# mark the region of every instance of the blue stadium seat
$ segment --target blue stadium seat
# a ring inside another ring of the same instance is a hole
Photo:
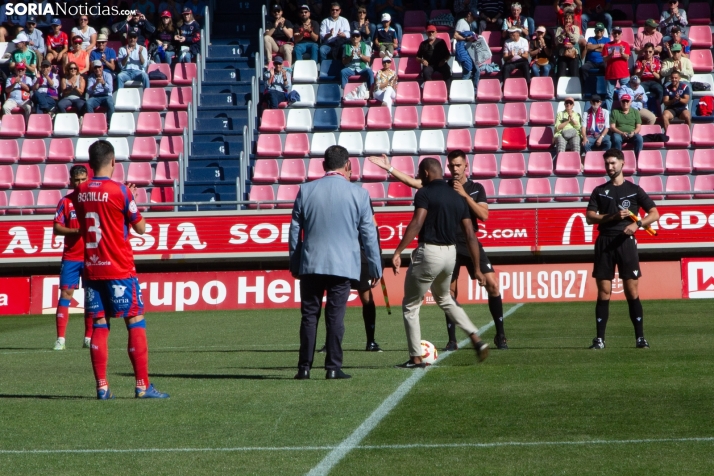
[[[335,80],[340,73],[341,68],[339,62],[334,62],[333,60],[327,59],[328,60],[323,60],[320,64],[319,81],[331,81]]]
[[[333,108],[322,108],[314,110],[313,123],[313,131],[336,131],[338,128],[338,123],[337,110]]]
[[[337,84],[319,84],[316,99],[316,106],[321,107],[336,107],[340,106],[342,98],[342,92],[340,86]]]

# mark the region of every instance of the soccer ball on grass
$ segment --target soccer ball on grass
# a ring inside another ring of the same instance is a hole
[[[424,340],[421,341],[422,355],[422,362],[428,365],[432,365],[436,361],[438,357],[438,352],[435,346],[431,342]]]

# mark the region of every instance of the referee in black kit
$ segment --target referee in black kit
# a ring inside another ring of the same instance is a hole
[[[463,198],[444,181],[440,161],[430,157],[424,159],[419,166],[419,176],[423,185],[414,198],[414,214],[392,259],[395,275],[401,264],[401,254],[418,234],[418,245],[412,254],[411,262],[405,279],[402,309],[409,350],[410,359],[397,367],[412,369],[426,367],[422,360],[421,335],[419,319],[419,312],[426,291],[430,289],[437,305],[444,311],[450,320],[468,334],[475,348],[479,361],[483,361],[488,356],[488,345],[479,338],[477,329],[450,294],[450,282],[456,259],[456,233],[459,226],[464,232],[478,282],[484,286],[485,279],[479,268],[479,248],[467,206]]]
[[[587,208],[586,217],[588,224],[598,224],[599,235],[595,244],[595,254],[593,276],[597,280],[598,296],[596,307],[596,320],[597,336],[590,347],[592,349],[605,349],[605,332],[609,314],[609,304],[616,265],[619,272],[619,276],[624,282],[624,291],[628,303],[630,318],[635,328],[636,348],[648,348],[650,344],[644,339],[643,324],[643,311],[638,292],[638,280],[641,276],[636,239],[634,235],[640,227],[644,227],[658,220],[659,215],[654,202],[642,188],[624,179],[622,170],[624,165],[624,155],[620,149],[609,149],[604,154],[605,165],[610,181],[593,189]],[[641,207],[648,213],[641,221],[635,222],[630,218],[630,212],[637,215]]]

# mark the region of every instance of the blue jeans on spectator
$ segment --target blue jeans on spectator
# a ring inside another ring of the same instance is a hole
[[[51,110],[57,106],[57,100],[51,97],[46,93],[42,93],[34,92],[34,102],[38,111],[41,111],[41,113],[47,113]]]
[[[192,62],[193,57],[190,51],[184,51],[179,53],[177,61],[183,63],[188,63]]]
[[[549,76],[552,66],[549,62],[547,65],[539,66],[538,64],[534,63],[533,63],[531,67],[532,75],[535,77],[545,77]]]
[[[71,106],[73,107],[75,113],[79,114],[80,112],[84,110],[85,105],[85,101],[80,98],[74,99],[64,98],[58,101],[57,106],[60,112],[65,113],[67,112],[66,109]]]
[[[612,16],[608,13],[604,12],[596,13],[591,14],[583,13],[581,17],[582,21],[582,32],[586,32],[590,21],[594,21],[604,23],[607,32],[610,36],[612,33]]]
[[[604,103],[605,107],[608,111],[612,111],[613,100],[617,82],[619,80],[606,80],[606,97]],[[629,75],[628,77],[619,79],[621,87],[627,85],[629,82]]]
[[[274,89],[269,89],[264,96],[268,103],[268,109],[278,109],[279,104],[282,102],[286,102],[285,92]]]
[[[592,151],[593,149],[598,150],[607,150],[611,148],[611,142],[609,134],[605,134],[605,135],[602,139],[601,144],[599,147],[595,145],[598,137],[588,135],[586,143],[583,148],[586,153]]]
[[[341,83],[343,91],[348,81],[350,76],[357,75],[366,81],[368,87],[371,91],[372,86],[374,82],[374,74],[369,66],[361,70],[354,69],[349,67],[342,69],[341,74]]]
[[[145,71],[138,69],[128,69],[120,72],[117,77],[118,89],[124,88],[124,83],[127,81],[138,79],[142,81],[142,84],[145,89],[149,88],[149,79],[148,75]]]
[[[617,149],[622,150],[623,143],[632,143],[634,146],[634,150],[636,158],[639,158],[639,154],[643,148],[643,137],[639,134],[635,134],[628,139],[624,139],[622,135],[617,133],[611,133],[612,144],[613,148]]]
[[[309,41],[302,41],[295,44],[293,51],[295,56],[296,61],[302,60],[305,53],[308,52],[310,55],[310,59],[311,59],[317,62],[318,60],[318,52],[319,48],[317,43]]]
[[[101,107],[105,107],[107,110],[107,122],[111,124],[111,118],[114,112],[114,104],[113,97],[110,95],[106,96],[97,96],[88,98],[85,105],[86,111],[88,113],[93,113],[96,108]]]
[[[155,53],[152,58],[155,63],[161,63],[172,64],[175,56],[175,52],[173,51],[165,51],[163,60],[158,52]]]

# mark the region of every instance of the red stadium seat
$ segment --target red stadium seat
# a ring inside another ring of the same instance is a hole
[[[580,174],[581,164],[580,156],[578,152],[560,152],[557,156],[555,163],[555,174],[561,176],[571,176]]]
[[[498,203],[520,203],[524,200],[521,198],[500,198],[504,196],[523,195],[524,193],[523,185],[521,180],[516,178],[517,179],[502,179],[499,184],[498,193]]]
[[[386,107],[369,107],[367,115],[367,130],[389,130],[392,126],[392,118],[390,108]],[[401,106],[405,108],[410,106]]]
[[[451,10],[447,9],[435,9],[431,10],[429,20],[433,20],[441,16],[446,15],[452,14]],[[449,31],[450,27],[445,26],[436,24],[436,25],[438,31],[441,32]]]
[[[167,109],[167,99],[165,90],[162,88],[155,88],[151,87],[144,90],[142,99],[141,110],[146,111],[163,111]]]
[[[483,79],[479,81],[479,85],[477,93],[477,102],[497,102],[501,101],[502,96],[501,91],[501,82],[497,79]]]
[[[530,108],[529,121],[531,125],[547,125],[551,126],[555,123],[555,116],[551,102],[532,102]]]
[[[52,135],[53,129],[52,119],[49,114],[32,114],[30,117],[27,129],[24,135],[31,137],[49,137]]]
[[[155,185],[166,185],[173,186],[179,179],[179,171],[178,162],[172,161],[161,161],[156,163],[156,168],[153,183]]]
[[[351,168],[352,170],[350,180],[354,182],[355,181],[357,181],[361,179],[361,174],[360,163],[359,158],[354,157],[350,157],[349,159],[351,164]]]
[[[635,16],[635,20],[638,26],[643,26],[646,20],[651,18],[656,19],[660,19],[660,13],[658,8],[656,4],[650,4],[640,3],[637,7]]]
[[[4,139],[0,141],[0,163],[14,163],[18,161],[20,155],[19,152],[18,142],[14,139]]]
[[[259,134],[256,149],[256,155],[260,157],[278,157],[282,155],[282,144],[280,135],[274,134]]]
[[[172,76],[171,71],[170,65],[166,63],[156,63],[148,66],[147,74],[150,74],[152,71],[157,70],[161,71],[166,77],[166,80],[154,80],[150,79],[150,87],[165,87],[169,85]]]
[[[404,18],[403,33],[421,33],[425,30],[427,23],[427,15],[425,11],[421,10],[412,10],[404,12]]]
[[[708,147],[714,147],[714,123],[698,123],[693,125],[691,143],[695,148]]]
[[[667,148],[689,148],[691,141],[689,125],[685,124],[671,124],[667,130],[667,135],[669,138],[669,142],[665,143]]]
[[[127,179],[128,182],[141,186],[147,186],[151,184],[153,180],[153,176],[151,164],[147,162],[133,162],[129,164]]]
[[[695,3],[690,3],[687,9],[688,17],[688,21],[689,25],[709,25],[711,21],[711,8],[708,2],[697,2]]]
[[[582,193],[586,196],[581,200],[588,201],[590,196],[595,188],[603,184],[607,181],[604,177],[586,177],[583,183],[583,189]]]
[[[637,165],[637,160],[633,150],[623,150],[623,154],[625,159],[625,163],[623,167],[623,175],[632,175],[635,173]],[[601,155],[601,159],[604,163],[604,160]]]
[[[633,11],[632,4],[613,4],[611,9],[615,10],[615,9],[625,13],[625,20],[613,20],[613,25],[622,26],[624,31],[624,27],[630,28],[634,22],[634,15]],[[591,20],[590,24],[594,23]],[[658,17],[654,20],[656,20],[660,17]]]
[[[365,159],[362,172],[362,180],[367,181],[377,181],[382,182],[387,180],[388,176],[387,171],[377,166],[370,161]],[[401,169],[392,163],[392,164],[396,169],[401,171]]]
[[[553,138],[553,131],[551,127],[534,127],[531,128],[528,140],[528,148],[535,150],[546,150],[552,148]]]
[[[179,155],[183,152],[183,138],[180,136],[162,136],[160,143],[159,150],[159,159],[168,160],[174,159],[178,159]]]
[[[416,105],[420,103],[421,95],[421,90],[418,82],[404,81],[398,84],[396,95],[395,104],[399,106],[408,105]],[[400,59],[400,63],[404,61],[404,59]]]
[[[342,102],[344,106],[349,106],[362,107],[367,105],[367,100],[361,99],[347,99],[347,95],[348,95],[353,91],[360,87],[361,83],[354,82],[346,84],[345,89],[344,87]]]
[[[107,134],[108,127],[106,115],[103,113],[85,113],[82,124],[80,134],[84,136],[102,136]]]
[[[443,129],[446,125],[446,116],[443,105],[429,105],[427,106],[423,106],[421,113],[421,128],[436,128]]]
[[[477,178],[493,178],[497,176],[497,162],[495,154],[476,154],[473,158],[473,163],[471,173],[472,177]]]
[[[297,156],[302,157],[308,155],[310,150],[310,145],[308,135],[305,133],[292,133],[286,135],[285,147],[283,153],[286,156]]]
[[[50,141],[50,145],[47,160],[49,162],[72,162],[75,157],[74,146],[71,138],[55,138]]]
[[[712,33],[709,25],[694,25],[690,27],[687,36],[690,41],[693,48],[712,48]]]
[[[8,203],[8,207],[22,207],[22,209],[7,210],[7,214],[24,214],[22,215],[34,214],[36,210],[25,208],[27,207],[31,207],[35,205],[34,193],[30,190],[11,190],[10,197]]]
[[[693,189],[694,192],[710,192],[714,191],[714,175],[699,175],[695,177]],[[697,199],[714,199],[714,193],[695,193],[694,198]]]
[[[393,127],[396,129],[415,129],[419,127],[419,123],[418,112],[415,106],[397,106],[394,111],[394,116]]]
[[[446,149],[448,153],[455,150],[461,150],[465,152],[471,152],[471,135],[469,129],[450,129],[447,136]],[[477,135],[479,130],[477,128]]]
[[[363,110],[358,107],[347,107],[342,109],[340,121],[340,130],[353,131],[362,131],[365,127],[365,116]]]
[[[494,184],[492,180],[475,180],[475,182],[481,184],[484,188],[485,193],[487,197],[495,197],[495,189]],[[488,198],[488,203],[496,203],[496,198]]]
[[[306,168],[303,159],[284,159],[282,163],[279,179],[280,183],[301,183],[305,181],[306,175]]]
[[[477,127],[497,126],[500,125],[500,112],[497,104],[489,103],[480,103],[476,105],[475,118],[475,123]]]
[[[625,42],[631,46],[634,44],[635,36],[633,31],[632,28],[623,28],[622,30],[621,41]]]
[[[393,156],[391,159],[391,164],[394,168],[411,177],[415,177],[416,173],[414,165],[414,161],[412,156]]]
[[[25,139],[22,144],[22,148],[19,160],[20,163],[40,163],[44,162],[47,155],[47,151],[45,143],[43,139]]]
[[[160,203],[169,203],[175,201],[174,195],[174,191],[173,187],[155,187],[151,190],[150,201],[151,204]],[[174,207],[173,205],[164,206],[150,205],[150,211],[173,211]]]
[[[41,206],[45,208],[40,208],[36,210],[36,213],[41,214],[54,214],[57,206],[59,202],[62,198],[62,192],[58,190],[40,190],[37,197],[37,206]]]
[[[289,209],[293,208],[294,202],[300,187],[299,185],[279,185],[276,199],[279,201],[289,201],[285,203],[278,203],[277,208]]]
[[[542,25],[548,27],[555,27],[557,24],[557,16],[552,5],[537,5],[534,10],[534,20],[536,25]]]
[[[402,81],[412,81],[417,79],[421,71],[421,63],[414,57],[402,57],[399,61],[397,73],[398,73],[398,78],[400,82],[397,91],[397,95],[399,90],[402,86]]]
[[[683,175],[678,176],[677,175],[667,176],[665,190],[667,192],[691,192],[691,185],[689,176]],[[676,195],[667,195],[665,199],[672,200],[688,200],[692,199],[692,194],[678,194]]]
[[[584,173],[587,175],[595,175],[602,176],[606,174],[605,164],[602,151],[592,151],[586,153],[584,161]]]
[[[257,159],[253,169],[253,174],[252,181],[255,183],[276,183],[279,175],[278,159]]]
[[[530,176],[542,176],[546,177],[552,175],[553,171],[553,160],[551,154],[548,152],[533,152],[529,154],[527,173]]]
[[[182,134],[184,130],[188,125],[188,115],[187,111],[168,111],[165,117],[165,121],[163,130],[164,134]],[[137,128],[137,133],[139,133],[138,126]]]
[[[714,61],[712,55],[711,49],[694,49],[690,51],[690,58],[694,72],[697,73],[711,73],[714,68]]]
[[[307,180],[310,181],[316,180],[323,177],[325,173],[323,166],[324,158],[312,158],[308,160]],[[276,174],[277,172],[277,164],[276,166]]]
[[[503,88],[503,97],[505,101],[526,101],[528,98],[528,84],[525,78],[506,78]]]
[[[445,43],[449,46],[449,50],[453,53],[451,46],[452,44],[451,38],[448,32],[451,28],[446,26],[436,25],[439,31],[437,34],[437,38],[439,38],[445,41]],[[450,13],[450,11],[446,10],[447,13]],[[432,14],[434,13],[433,11]]]
[[[386,198],[384,187],[381,182],[379,183],[362,183],[362,187],[367,190],[369,194],[372,201],[372,205],[376,207],[384,206],[386,202],[377,200]]]
[[[637,161],[638,174],[651,174],[655,175],[664,173],[664,167],[661,152],[658,150],[642,150]]]
[[[665,174],[689,174],[692,170],[690,155],[688,150],[669,150],[666,155],[665,162]]]
[[[502,124],[506,126],[524,126],[527,121],[527,111],[525,102],[512,102],[504,104]]]
[[[259,130],[261,133],[272,132],[284,132],[286,125],[286,120],[284,111],[280,109],[265,109],[262,114]]]
[[[528,178],[526,185],[526,202],[548,202],[552,201],[552,197],[546,197],[542,195],[552,195],[550,181],[548,178]]]
[[[41,184],[43,188],[66,188],[69,184],[70,180],[69,169],[65,164],[47,164],[44,170],[43,179]]]
[[[274,191],[272,186],[268,185],[252,185],[249,194],[249,201],[253,202],[266,201],[275,201],[275,196]],[[275,208],[275,204],[256,204],[258,203],[249,205],[249,208],[256,209],[256,208],[263,209],[271,209]]]
[[[555,89],[552,77],[547,76],[545,77],[532,77],[530,85],[530,98],[533,100],[544,100],[549,101],[554,99],[555,93]]]
[[[558,177],[556,180],[554,189],[555,201],[564,202],[578,201],[581,199],[576,195],[580,195],[580,186],[577,178],[573,177]]]
[[[426,81],[423,86],[422,103],[427,104],[443,104],[447,102],[448,92],[445,81]]]
[[[473,149],[477,151],[489,152],[493,152],[498,150],[500,146],[500,142],[497,129],[493,128],[480,128],[476,129]]]
[[[388,184],[387,198],[408,198],[408,200],[398,201],[391,201],[387,202],[388,205],[393,206],[408,206],[412,204],[412,188],[400,182],[392,182]]]
[[[26,127],[24,116],[20,114],[5,114],[2,118],[2,124],[0,127],[0,137],[7,137],[18,138],[24,136]]]
[[[505,177],[522,177],[525,173],[525,159],[522,153],[506,153],[501,157],[500,166],[500,176]]]
[[[0,165],[0,189],[6,190],[12,188],[14,181],[14,174],[13,169],[11,165]]]
[[[698,173],[707,172],[714,172],[714,150],[710,148],[705,149],[695,149],[693,157],[693,168],[694,172]]]
[[[525,150],[527,147],[527,138],[525,129],[522,127],[507,127],[503,129],[502,142],[501,146],[503,150]]]
[[[147,189],[143,188],[137,188],[134,192],[134,199],[137,204],[145,204],[149,202],[147,193]],[[149,207],[139,206],[139,211],[144,212],[148,210]]]
[[[155,160],[159,154],[157,143],[154,137],[135,137],[132,147],[130,158],[130,160]]]
[[[186,110],[188,106],[192,101],[192,87],[176,87],[171,90],[168,109],[173,110]]]
[[[40,186],[41,182],[41,175],[39,166],[35,164],[29,165],[18,165],[15,172],[14,188],[36,188]]]
[[[422,41],[424,41],[423,35],[420,33],[405,33],[402,37],[402,42],[400,52],[400,57],[409,56],[416,56],[417,52]]]
[[[197,67],[196,63],[175,63],[173,71],[173,77],[172,81],[174,85],[181,86],[191,86],[193,79],[197,78]]]
[[[481,35],[487,43],[492,53],[498,53],[502,51],[502,43],[503,39],[500,31],[494,31],[484,30]]]
[[[160,114],[157,112],[139,112],[136,128],[136,134],[141,135],[151,135],[153,136],[162,134],[162,123]]]

